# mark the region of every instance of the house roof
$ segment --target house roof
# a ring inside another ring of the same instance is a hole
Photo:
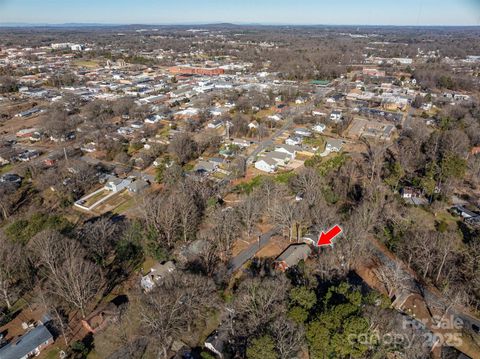
[[[107,180],[107,183],[112,183],[114,185],[119,185],[123,180],[115,176],[109,176]]]
[[[295,133],[308,133],[306,132],[310,133],[311,131],[306,128],[297,128],[296,130],[295,128]]]
[[[283,161],[291,159],[290,158],[290,156],[286,153],[285,152],[273,151],[274,152],[270,152],[265,155],[266,158],[271,158],[275,160],[283,160]]]
[[[39,346],[44,343],[50,340],[53,340],[53,336],[49,331],[44,325],[40,325],[35,328],[29,332],[25,334],[17,340],[11,342],[2,348],[0,350],[0,359],[17,359],[22,358],[34,350]]]
[[[256,162],[262,162],[262,161],[266,163],[268,165],[273,167],[277,165],[277,161],[274,160],[274,159],[267,157],[263,157],[261,158]]]
[[[309,256],[311,252],[311,248],[306,244],[302,243],[300,244],[293,244],[289,246],[286,250],[279,255],[275,261],[278,262],[285,262],[289,267],[298,264],[299,261]]]
[[[458,205],[453,208],[455,208],[461,213],[463,214],[461,215],[466,215],[470,217],[475,217],[479,215],[479,214],[472,211],[460,205]]]
[[[211,158],[208,160],[209,162],[217,165],[222,164],[225,162],[224,159],[216,157],[212,158]]]
[[[207,338],[205,342],[205,346],[210,350],[220,355],[223,353],[226,342],[227,344],[228,338],[228,330],[222,325],[219,329],[215,331]]]
[[[210,162],[204,161],[199,161],[195,166],[194,170],[197,171],[202,171],[211,172],[215,171],[216,167],[216,165]]]
[[[341,148],[343,145],[343,141],[338,139],[328,139],[327,142],[327,146],[334,148],[336,148],[341,149]]]
[[[301,149],[297,146],[285,144],[280,144],[282,145],[277,145],[275,151],[278,151],[279,149],[283,149],[288,152],[291,153],[295,153],[295,152],[300,150]]]
[[[148,182],[145,181],[141,179],[138,179],[132,183],[128,185],[128,188],[132,191],[136,191],[141,190],[148,187],[149,186]]]

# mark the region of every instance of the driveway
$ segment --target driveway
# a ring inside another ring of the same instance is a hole
[[[240,268],[249,260],[253,258],[256,254],[258,252],[267,245],[270,241],[272,237],[278,233],[278,228],[275,228],[263,234],[262,234],[257,242],[253,243],[247,248],[241,252],[236,256],[230,259],[227,267],[229,275],[231,274]]]

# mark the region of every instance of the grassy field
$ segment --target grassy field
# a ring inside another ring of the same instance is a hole
[[[127,211],[134,206],[135,202],[134,198],[133,198],[129,197],[131,198],[125,199],[127,200],[115,208],[112,212],[115,214],[122,214]]]
[[[96,68],[99,67],[99,63],[97,61],[87,60],[77,60],[73,62],[74,65],[80,67],[92,68]]]
[[[106,190],[104,190],[95,195],[91,197],[86,201],[85,206],[89,207],[98,201],[102,198],[111,193]]]
[[[318,135],[315,135],[317,136],[306,138],[304,139],[304,143],[313,147],[315,147],[319,148],[319,151],[323,151],[325,148],[325,140],[322,136]]]
[[[51,349],[44,352],[46,354],[41,353],[40,358],[47,359],[58,359],[59,357],[60,349],[56,347],[52,348]]]
[[[2,167],[0,167],[0,175],[2,175],[11,171],[13,167],[13,165],[12,164],[8,164]]]

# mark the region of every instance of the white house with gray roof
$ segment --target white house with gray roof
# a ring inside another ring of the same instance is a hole
[[[0,349],[0,359],[26,359],[39,355],[42,350],[54,342],[53,336],[47,328],[42,324],[41,324],[20,337],[13,340],[5,346]]]

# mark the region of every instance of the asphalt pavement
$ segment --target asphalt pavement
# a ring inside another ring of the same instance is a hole
[[[253,243],[247,248],[241,252],[236,256],[231,258],[229,262],[227,267],[228,269],[228,273],[231,274],[243,266],[246,262],[254,257],[257,252],[258,252],[268,244],[273,236],[278,233],[278,229],[275,228],[261,235],[260,234],[260,239]]]

